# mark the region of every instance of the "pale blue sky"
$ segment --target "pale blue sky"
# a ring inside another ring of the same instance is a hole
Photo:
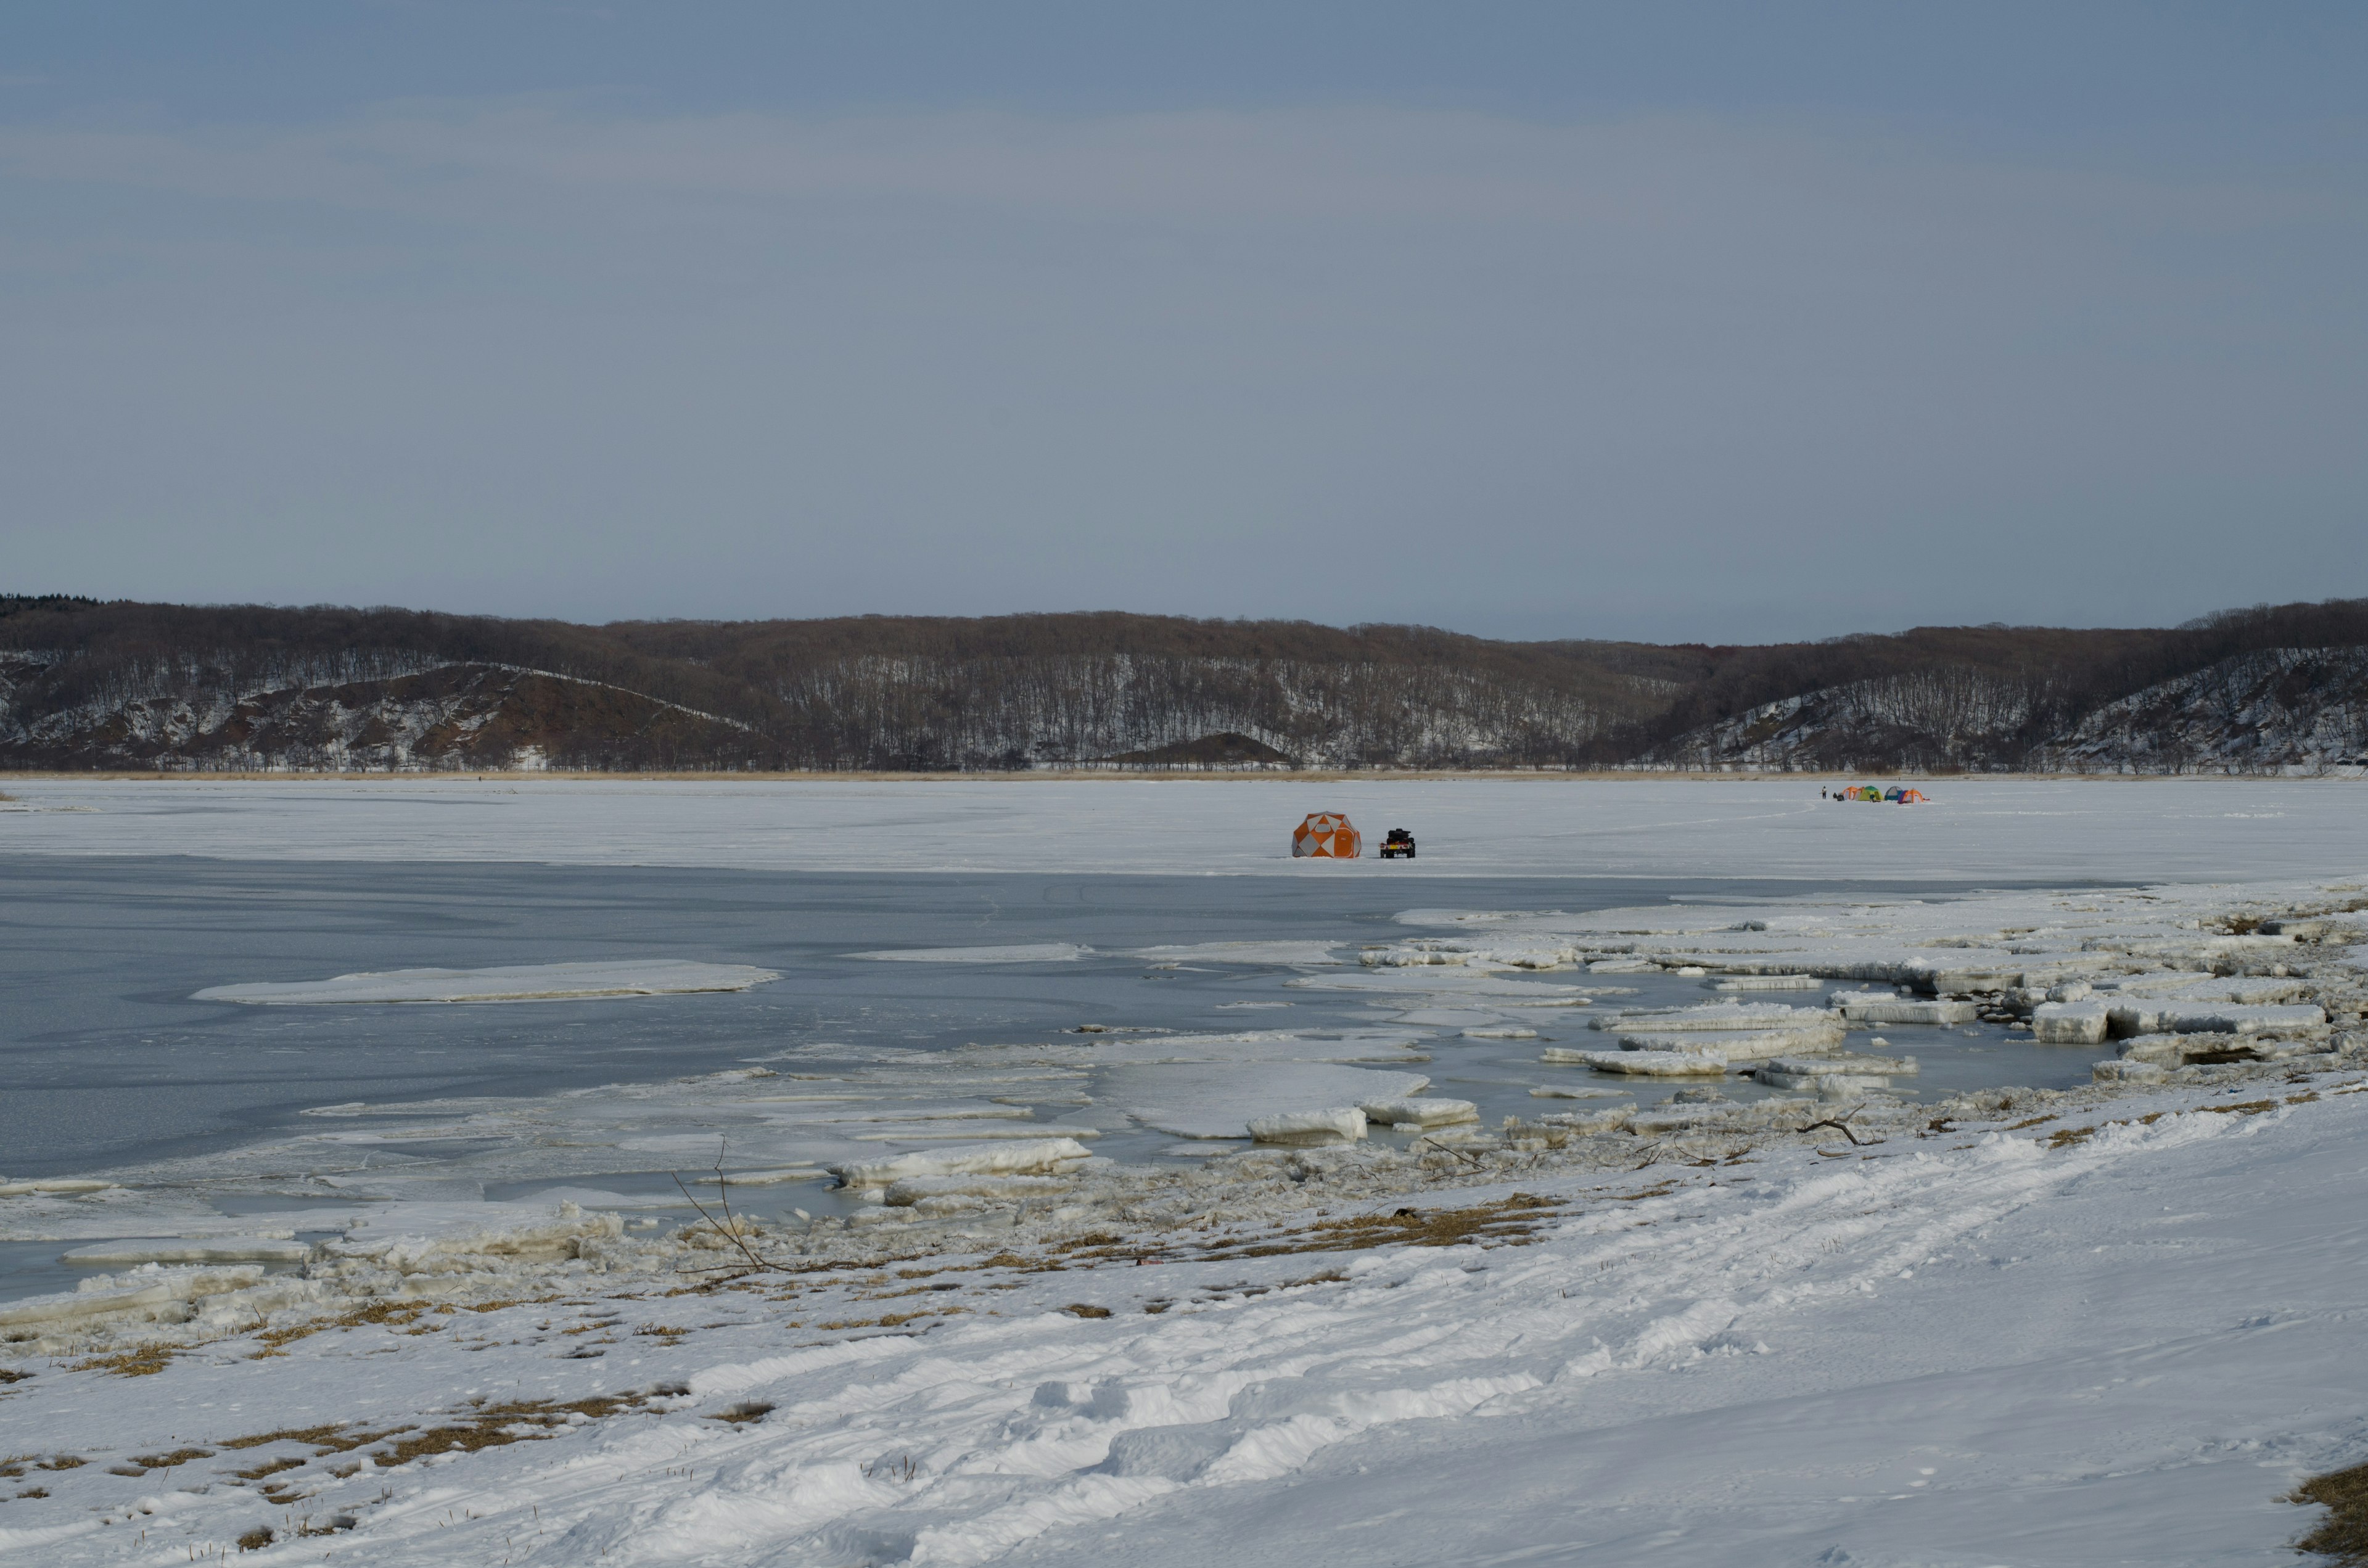
[[[0,40],[0,587],[182,599],[372,602],[585,619],[1086,608],[1428,622],[1489,634],[1730,642],[1964,621],[2159,624],[2233,603],[2368,593],[2367,9],[2353,6],[822,6],[13,5]]]

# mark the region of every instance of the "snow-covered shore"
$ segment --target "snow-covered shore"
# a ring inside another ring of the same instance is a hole
[[[275,1530],[258,1562],[337,1559],[376,1563],[869,1562],[1334,1560],[1346,1545],[1395,1562],[1491,1561],[1531,1551],[1570,1562],[2168,1563],[2273,1562],[2304,1518],[2276,1500],[2300,1474],[2358,1457],[2368,1392],[2357,1348],[2368,1074],[2348,1070],[1887,1128],[1880,1143],[1740,1143],[1625,1172],[1541,1167],[1396,1203],[1326,1202],[1326,1160],[1297,1154],[1276,1176],[1314,1206],[1239,1221],[1093,1232],[1023,1246],[821,1258],[702,1290],[571,1264],[413,1278],[432,1288],[211,1341],[144,1377],[136,1363],[21,1362],[0,1406],[21,1492],[0,1517],[0,1551],[49,1563],[161,1562]]]

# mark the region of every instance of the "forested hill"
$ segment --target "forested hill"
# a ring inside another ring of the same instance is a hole
[[[1191,619],[1113,613],[588,625],[380,609],[193,607],[0,595],[0,767],[26,769],[740,769],[1009,770],[1048,767],[1653,767],[1867,770],[2318,771],[2368,760],[2368,599],[2245,609],[2169,629],[1941,628],[1768,646],[1488,641],[1425,628]]]

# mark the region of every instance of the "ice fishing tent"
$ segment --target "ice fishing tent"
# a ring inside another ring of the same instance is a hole
[[[1292,853],[1295,858],[1356,858],[1361,853],[1361,836],[1344,813],[1325,812],[1309,814],[1294,831],[1292,836]]]
[[[1918,790],[1908,788],[1893,792],[1899,803],[1916,803],[1927,801],[1927,798]]]
[[[1842,791],[1842,798],[1846,800],[1880,802],[1883,799],[1882,791],[1874,786],[1850,787]]]

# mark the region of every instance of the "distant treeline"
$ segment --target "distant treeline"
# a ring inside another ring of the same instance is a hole
[[[489,767],[815,768],[980,771],[1171,757],[1281,757],[1302,767],[1889,767],[2012,768],[2075,756],[2079,766],[2111,766],[2146,703],[2112,718],[2112,706],[2180,681],[2225,707],[2256,689],[2230,676],[2249,654],[2368,645],[2368,600],[2253,608],[2166,629],[2080,631],[1991,625],[1763,646],[1490,641],[1419,627],[1197,619],[1102,612],[963,619],[873,617],[753,622],[655,621],[590,626],[383,608],[202,607],[0,596],[0,763],[21,767]],[[2345,665],[2280,657],[2281,700],[2306,717],[2357,702]],[[2193,742],[2180,756],[2206,767],[2214,742]]]

